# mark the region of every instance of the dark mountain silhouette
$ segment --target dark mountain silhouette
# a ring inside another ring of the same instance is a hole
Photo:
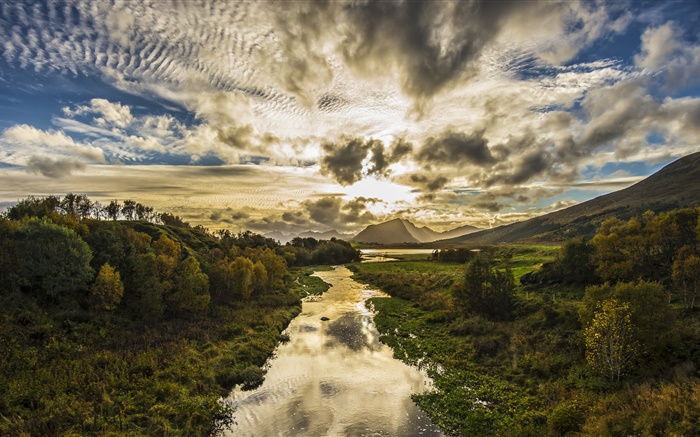
[[[531,219],[446,240],[445,243],[465,244],[470,243],[476,244],[523,241],[550,241],[555,242],[581,236],[592,237],[605,219],[615,216],[621,219],[626,219],[649,210],[656,212],[679,208],[700,206],[700,151],[675,161],[643,180],[625,189],[595,198],[568,208]]]
[[[358,242],[384,244],[413,243],[425,243],[452,237],[459,236],[478,231],[479,228],[467,225],[449,231],[441,232],[437,232],[427,227],[418,227],[408,220],[400,219],[394,219],[383,223],[369,226],[355,236],[351,241]]]

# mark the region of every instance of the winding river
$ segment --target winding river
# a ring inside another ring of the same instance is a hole
[[[302,311],[286,328],[291,340],[277,347],[274,358],[269,361],[265,381],[258,389],[251,391],[234,390],[227,400],[235,409],[234,418],[236,423],[228,436],[441,436],[441,432],[410,399],[411,394],[431,390],[431,381],[422,372],[393,358],[391,349],[379,342],[379,335],[373,320],[373,315],[364,304],[367,299],[387,295],[369,289],[350,278],[352,273],[346,267],[337,267],[333,270],[314,273],[332,286],[322,297],[303,302]]]

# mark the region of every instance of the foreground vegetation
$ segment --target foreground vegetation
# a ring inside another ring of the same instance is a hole
[[[250,388],[259,384],[265,376],[261,368],[276,346],[282,331],[300,310],[300,297],[323,292],[328,286],[311,274],[309,265],[315,262],[344,263],[359,259],[359,254],[344,242],[298,239],[286,246],[254,234],[209,233],[202,227],[193,228],[176,216],[158,213],[133,201],[113,202],[105,209],[83,196],[68,195],[62,198],[25,199],[0,218],[0,399],[0,435],[215,435],[230,424],[234,416],[218,400],[237,384]]]
[[[614,219],[604,223],[593,241],[572,240],[560,248],[521,246],[482,248],[482,252],[437,253],[430,259],[354,265],[355,277],[389,293],[394,299],[374,299],[375,321],[384,341],[393,348],[396,358],[424,367],[435,381],[436,391],[413,398],[432,420],[451,435],[589,435],[593,436],[700,435],[700,382],[697,369],[700,362],[700,318],[694,304],[700,283],[698,268],[700,233],[699,211],[690,209],[656,215],[649,213],[625,222]]]

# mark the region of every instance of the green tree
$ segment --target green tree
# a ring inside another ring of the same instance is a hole
[[[466,309],[471,310],[490,318],[507,318],[510,314],[512,307],[515,286],[511,270],[500,271],[495,269],[492,260],[483,255],[479,255],[466,264],[461,280],[456,283],[453,289],[453,297]]]
[[[93,277],[93,271],[90,265],[92,254],[89,247],[74,231],[52,223],[46,220],[31,219],[25,227],[18,232],[18,244],[16,248],[18,273],[24,285],[37,289],[43,290],[48,296],[55,298],[72,292],[86,290]]]
[[[109,311],[116,309],[122,299],[124,291],[124,287],[121,280],[120,273],[114,270],[115,269],[106,262],[100,269],[97,277],[91,288],[91,293],[97,308]]]
[[[566,283],[585,284],[595,282],[597,278],[593,261],[593,255],[595,251],[595,246],[584,238],[578,238],[566,242],[562,248],[556,263],[556,267],[562,278],[562,282]]]
[[[695,302],[697,297],[700,292],[700,256],[689,246],[684,246],[679,251],[676,259],[673,265],[672,276],[675,286],[686,308],[691,309],[695,308]]]
[[[619,381],[620,377],[633,365],[638,353],[638,344],[635,338],[635,328],[632,322],[630,304],[613,299],[604,300],[595,313],[591,322],[584,330],[584,334],[586,349],[586,359],[588,363],[597,373]]]
[[[125,275],[125,281],[124,304],[129,308],[130,312],[145,320],[155,320],[160,318],[164,312],[164,306],[163,297],[166,286],[159,279],[159,270],[158,263],[155,253],[133,253],[128,257],[126,262],[128,274]]]
[[[173,292],[167,296],[166,303],[171,311],[177,314],[192,315],[196,315],[205,313],[210,303],[209,282],[207,275],[202,272],[198,261],[194,257],[190,256],[181,261],[178,265],[173,276]]]

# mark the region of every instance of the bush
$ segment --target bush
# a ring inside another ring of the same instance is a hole
[[[549,415],[547,421],[549,428],[553,435],[558,436],[563,436],[568,433],[572,433],[580,431],[581,427],[585,421],[585,415],[583,410],[578,403],[571,401],[556,406]]]

